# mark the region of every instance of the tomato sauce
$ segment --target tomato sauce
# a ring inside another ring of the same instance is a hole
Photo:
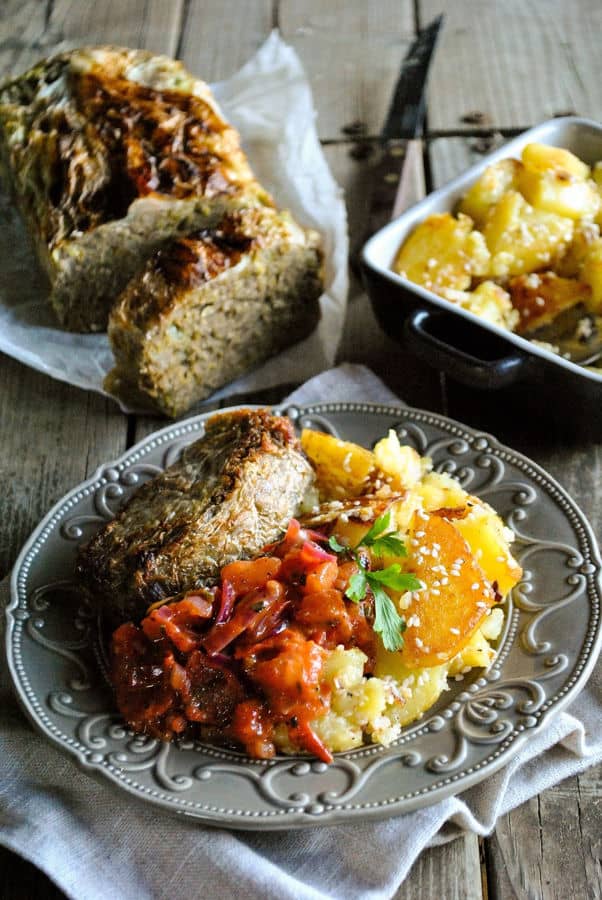
[[[333,757],[314,732],[310,723],[326,714],[330,705],[330,692],[322,673],[327,652],[338,646],[360,648],[368,656],[367,673],[373,669],[375,654],[371,599],[354,604],[344,596],[351,577],[359,570],[356,563],[339,559],[325,548],[327,536],[304,529],[292,519],[283,540],[264,549],[264,555],[254,560],[234,562],[222,568],[220,584],[216,588],[198,590],[150,609],[140,625],[125,623],[112,636],[112,679],[121,713],[133,730],[167,740],[180,736],[225,743],[239,748],[255,758],[270,758],[276,753],[275,728],[286,729],[291,744],[328,762]]]

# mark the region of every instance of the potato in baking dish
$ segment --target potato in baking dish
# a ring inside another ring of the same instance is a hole
[[[488,166],[459,202],[456,214],[447,213],[431,215],[421,222],[400,247],[393,264],[394,271],[498,326],[530,337],[565,310],[575,307],[583,316],[592,318],[602,313],[602,239],[599,234],[602,221],[602,163],[591,168],[568,150],[536,143],[525,145],[520,159],[502,159]],[[439,241],[433,239],[443,218],[448,236],[462,232],[462,247],[453,240],[442,253]],[[457,268],[463,275],[450,280],[450,254],[463,253]]]

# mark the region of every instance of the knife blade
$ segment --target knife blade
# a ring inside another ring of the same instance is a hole
[[[422,134],[426,110],[426,89],[429,69],[443,22],[442,14],[420,32],[404,57],[380,138],[378,157],[372,167],[370,177],[372,188],[369,206],[367,238],[404,210],[409,204],[415,179],[422,176],[422,147],[419,139]]]

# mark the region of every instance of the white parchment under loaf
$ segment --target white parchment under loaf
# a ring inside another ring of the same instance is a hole
[[[300,224],[317,229],[322,235],[325,254],[326,291],[320,299],[322,315],[319,327],[308,339],[285,351],[252,372],[216,392],[213,399],[292,382],[300,382],[332,364],[342,330],[346,306],[348,249],[345,206],[342,191],[333,179],[321,149],[315,126],[315,112],[310,87],[296,53],[274,31],[257,53],[232,79],[211,86],[225,115],[238,130],[255,175],[272,195],[280,208],[289,209]],[[114,362],[106,335],[75,335],[59,330],[46,298],[47,290],[37,270],[25,232],[11,201],[5,195],[0,202],[0,256],[3,262],[0,284],[0,350],[47,375],[85,389],[105,393],[101,383]],[[202,60],[198,60],[194,73],[203,76]]]

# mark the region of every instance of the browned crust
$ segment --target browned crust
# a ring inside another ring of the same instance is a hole
[[[258,553],[264,544],[277,538],[286,525],[311,478],[311,469],[304,457],[290,420],[271,415],[269,410],[243,410],[215,415],[207,421],[205,436],[188,447],[178,462],[142,486],[122,509],[78,553],[76,570],[81,582],[96,604],[105,609],[114,621],[124,621],[144,612],[149,604],[187,589],[208,583],[218,577],[221,566],[235,557]],[[233,533],[248,511],[241,506],[253,503],[258,485],[249,482],[251,471],[256,478],[259,464],[266,479],[274,475],[274,493],[268,495],[269,508],[262,511],[260,524],[253,522],[244,535]]]

